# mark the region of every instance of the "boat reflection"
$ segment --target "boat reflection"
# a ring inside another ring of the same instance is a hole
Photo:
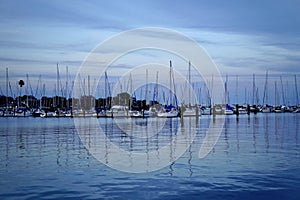
[[[241,163],[248,156],[257,156],[257,162],[262,162],[269,154],[281,158],[284,152],[294,153],[299,151],[299,116],[292,114],[279,115],[270,113],[271,114],[257,115],[249,119],[248,116],[240,116],[238,121],[235,116],[226,117],[224,128],[220,137],[210,153],[204,159],[199,159],[199,151],[212,121],[217,126],[222,116],[218,116],[214,119],[209,116],[204,116],[198,119],[194,118],[168,118],[164,119],[156,118],[127,118],[123,119],[111,118],[78,118],[77,121],[67,118],[55,118],[30,120],[30,118],[2,118],[0,133],[1,167],[3,171],[13,168],[33,167],[38,168],[46,167],[55,170],[71,165],[88,166],[99,160],[104,164],[119,170],[128,169],[136,172],[151,171],[158,169],[166,170],[168,175],[197,176],[207,167],[218,161],[236,159]]]

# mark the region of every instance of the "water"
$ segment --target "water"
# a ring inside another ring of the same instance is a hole
[[[144,137],[134,137],[122,133],[122,129],[116,128],[116,123],[111,119],[97,119],[100,124],[106,131],[109,141],[131,152],[140,152],[155,151],[155,149],[167,144],[178,130],[189,133],[192,127],[197,131],[192,144],[179,159],[163,168],[149,173],[131,173],[123,172],[113,169],[98,161],[86,148],[88,138],[79,137],[73,119],[65,118],[0,118],[0,199],[127,199],[300,199],[300,114],[270,114],[259,114],[255,116],[240,116],[237,121],[235,116],[226,117],[224,128],[218,141],[208,156],[202,159],[198,157],[200,147],[204,139],[210,120],[208,116],[201,116],[199,124],[194,123],[196,119],[186,118],[182,127],[179,119],[168,119],[158,135],[153,135],[152,139],[148,140]],[[142,126],[147,125],[144,119],[137,119],[136,123]],[[107,151],[104,155],[108,158],[111,152]],[[162,154],[157,157],[163,160]],[[122,124],[126,121],[118,120]],[[189,144],[189,138],[185,142]],[[146,133],[140,131],[141,135]],[[215,123],[219,123],[217,118]]]

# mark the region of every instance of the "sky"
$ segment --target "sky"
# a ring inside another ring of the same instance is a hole
[[[261,77],[261,81],[257,85],[264,83],[264,75],[267,69],[271,75],[282,75],[285,88],[290,87],[294,84],[290,76],[300,74],[300,18],[298,10],[300,2],[296,0],[275,1],[269,0],[240,1],[236,0],[227,1],[207,0],[192,1],[164,0],[145,1],[141,0],[114,0],[106,1],[90,0],[86,1],[72,0],[59,1],[33,0],[22,1],[12,0],[0,0],[0,59],[1,91],[5,94],[5,71],[8,67],[13,92],[17,92],[16,80],[25,79],[28,73],[32,87],[36,87],[38,78],[41,74],[47,89],[47,95],[53,93],[56,76],[56,65],[59,64],[61,77],[65,77],[67,65],[72,79],[76,76],[79,68],[91,51],[104,41],[115,35],[132,29],[148,27],[159,27],[177,31],[198,42],[205,50],[215,63],[223,76],[229,75],[229,80],[233,82],[236,75],[243,76],[249,75],[249,84],[253,73],[257,74],[257,78]],[[130,64],[134,65],[136,60],[143,59],[150,56],[155,62],[167,64],[172,57],[158,52],[136,53],[131,64],[129,59],[125,62],[115,62],[111,75],[116,75]],[[187,64],[179,63],[183,71],[187,69]],[[241,83],[239,88],[248,87]]]

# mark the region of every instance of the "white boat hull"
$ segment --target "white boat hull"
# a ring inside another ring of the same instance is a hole
[[[179,115],[178,111],[171,111],[167,112],[159,112],[157,115],[157,117],[164,118],[171,118],[178,117],[178,113]]]

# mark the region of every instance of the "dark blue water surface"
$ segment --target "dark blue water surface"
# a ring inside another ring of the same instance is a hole
[[[148,173],[132,173],[122,172],[111,168],[100,162],[86,149],[76,131],[73,119],[69,118],[0,118],[0,199],[300,199],[300,114],[278,114],[274,113],[242,116],[237,120],[235,116],[226,117],[224,128],[218,141],[210,153],[204,158],[200,159],[198,156],[200,147],[211,119],[207,116],[201,116],[196,127],[196,136],[193,143],[179,159],[164,168]],[[144,137],[138,138],[123,133],[116,126],[113,119],[98,119],[100,125],[105,127],[109,141],[129,151],[144,151],[148,148],[153,151],[157,147],[168,144],[167,138],[179,129],[189,129],[189,123],[195,123],[195,118],[190,118],[181,126],[176,126],[179,119],[168,119],[159,134],[148,140]],[[142,126],[147,125],[146,119],[137,119],[137,123]]]

